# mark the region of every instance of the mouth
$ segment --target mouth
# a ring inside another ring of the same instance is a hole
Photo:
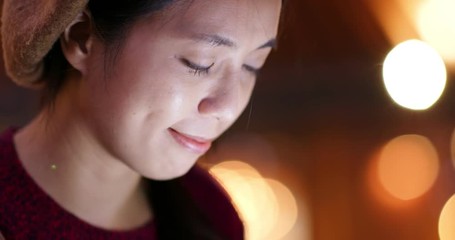
[[[168,129],[168,130],[170,134],[174,139],[175,141],[188,150],[194,153],[201,154],[203,154],[209,150],[211,146],[212,140],[200,137],[198,137],[182,133],[171,128]]]

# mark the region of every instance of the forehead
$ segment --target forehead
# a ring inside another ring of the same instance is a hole
[[[168,24],[180,32],[191,34],[197,33],[220,34],[240,43],[253,42],[263,43],[272,38],[276,37],[281,9],[281,0],[194,0],[183,3],[177,4],[168,11],[166,15],[170,17]]]

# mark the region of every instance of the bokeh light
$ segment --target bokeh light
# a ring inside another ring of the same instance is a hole
[[[450,148],[451,154],[451,158],[453,166],[455,167],[455,128],[452,132],[451,139]]]
[[[422,39],[432,45],[442,56],[447,62],[455,63],[455,49],[454,45],[455,41],[455,13],[454,15],[455,4],[455,0],[428,0],[426,1],[422,1],[417,12],[416,21],[417,27]]]
[[[423,110],[432,106],[440,97],[445,87],[447,76],[445,65],[439,54],[430,45],[418,40],[409,40],[397,45],[387,56],[384,62],[383,71],[383,78],[385,86],[389,94],[394,101],[401,106],[415,110]]]
[[[439,160],[435,149],[431,142],[425,137],[417,135],[404,135],[393,139],[384,146],[380,154],[377,168],[379,180],[381,184],[389,194],[396,198],[403,200],[409,200],[419,197],[429,190],[434,183],[439,172]]]
[[[441,213],[439,220],[439,228],[438,226],[440,240],[451,240],[455,239],[455,195],[453,195],[446,203]]]
[[[278,213],[276,225],[274,227],[275,230],[271,232],[267,239],[282,239],[292,228],[297,221],[298,213],[298,209],[296,201],[291,191],[285,185],[278,181],[271,179],[266,179],[266,181],[273,191],[277,200]]]
[[[210,169],[210,173],[216,177],[230,195],[244,221],[246,233],[246,239],[251,240],[267,239],[268,240],[281,239],[293,228],[297,221],[298,211],[296,200],[291,191],[283,184],[275,180],[263,178],[258,171],[248,164],[238,161],[225,161],[214,166]]]

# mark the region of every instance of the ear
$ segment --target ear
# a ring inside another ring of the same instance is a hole
[[[70,25],[68,25],[60,38],[60,40],[62,51],[65,57],[72,67],[79,71],[83,75],[86,73],[88,64],[88,59],[91,53],[93,43],[92,26],[92,22],[90,14],[86,10],[77,16]]]

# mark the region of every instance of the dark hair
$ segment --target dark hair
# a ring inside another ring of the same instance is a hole
[[[108,49],[114,51],[107,51],[106,54],[114,54],[118,53],[121,44],[126,35],[130,25],[140,18],[162,10],[167,6],[179,0],[136,0],[120,1],[98,0],[90,0],[87,7],[92,17],[95,31],[100,40],[104,41]],[[73,70],[63,54],[58,40],[44,58],[44,73],[42,79],[45,83],[42,93],[42,107],[46,106],[54,101],[56,96],[60,90],[64,83],[66,73]]]

